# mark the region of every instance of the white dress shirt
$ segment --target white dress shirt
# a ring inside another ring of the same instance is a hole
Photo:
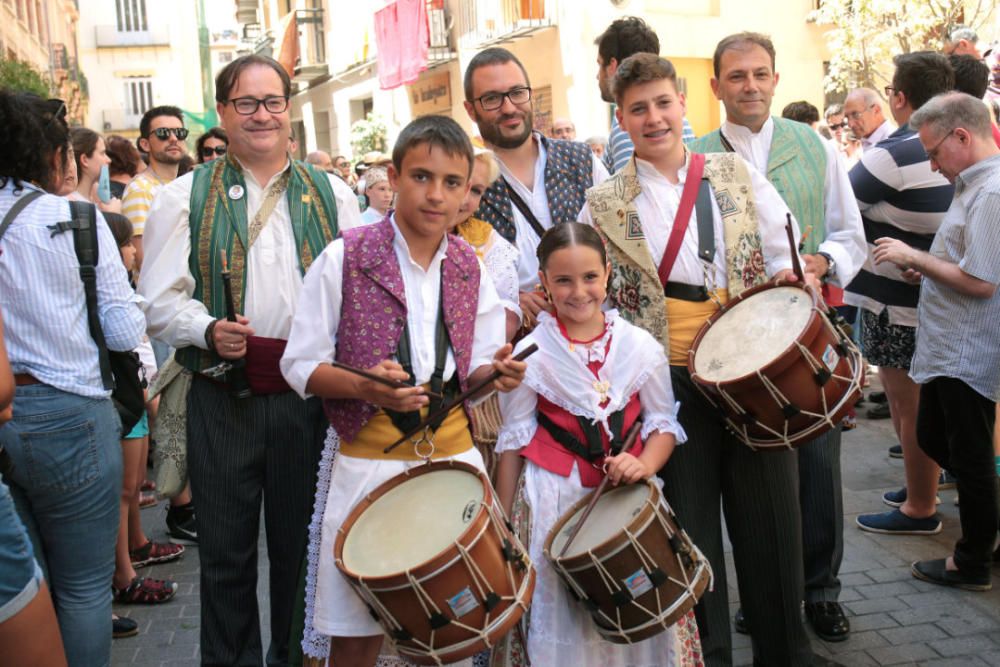
[[[894,128],[888,120],[886,120],[868,136],[860,139],[863,150],[866,151],[873,147],[888,137],[894,132]]]
[[[514,190],[522,199],[544,229],[551,228],[552,222],[546,190],[544,177],[547,160],[547,150],[536,132],[533,138],[540,152],[535,164],[534,181],[530,188],[519,181],[498,157],[497,161],[502,175]],[[536,251],[540,241],[540,237],[518,208],[512,202],[513,216],[516,232],[516,246],[519,252],[518,265],[518,274],[521,291],[534,291],[539,281],[538,274],[539,267]],[[593,181],[592,185],[596,185],[609,178],[608,171],[601,161],[592,155],[593,172],[592,177]]]
[[[281,371],[289,385],[304,398],[309,396],[306,389],[309,378],[319,365],[334,361],[339,327],[341,321],[344,251],[343,239],[337,239],[312,263],[301,291],[300,302],[304,305],[295,314],[286,350],[280,362]],[[447,254],[449,243],[446,234],[426,271],[412,259],[407,243],[397,228],[394,213],[391,218],[394,230],[393,249],[399,264],[407,303],[407,323],[410,336],[412,369],[417,385],[429,382],[435,366],[435,336],[441,286],[441,263]],[[504,343],[506,315],[488,272],[481,267],[474,337],[469,371],[491,363],[495,353]],[[455,370],[453,351],[449,346],[443,378],[448,382]]]
[[[678,184],[672,184],[649,162],[636,158],[637,171],[641,192],[634,201],[653,263],[658,267],[666,249],[687,176],[690,156],[687,152],[685,164],[678,172]],[[766,271],[769,277],[792,266],[789,246],[785,230],[787,207],[771,183],[756,169],[747,164],[753,188]],[[693,211],[678,255],[669,277],[669,281],[695,285],[704,285],[703,263],[698,256],[697,216]],[[715,285],[720,288],[729,287],[725,259],[725,244],[722,217],[715,198],[711,199],[716,252],[713,263]],[[580,222],[593,225],[593,217],[587,204],[580,215]],[[793,232],[798,240],[798,225],[793,223]]]
[[[146,310],[149,335],[177,348],[193,345],[206,350],[205,330],[213,318],[203,303],[192,298],[195,284],[189,266],[191,239],[189,220],[193,174],[187,174],[163,187],[155,198],[145,229],[143,269],[137,290],[149,301]],[[246,288],[241,310],[258,336],[287,339],[302,283],[299,255],[291,224],[287,198],[282,196],[245,259]],[[357,226],[360,214],[355,196],[339,177],[328,175],[336,198],[338,226]],[[267,189],[291,166],[287,166],[264,185],[259,184],[249,170],[244,171],[248,218],[252,219],[260,207]]]
[[[66,198],[45,194],[29,204],[13,221],[0,241],[0,309],[3,313],[6,348],[13,373],[28,373],[43,383],[72,394],[96,398],[109,396],[111,392],[103,387],[97,348],[89,330],[86,303],[72,231],[53,234],[50,225],[70,220],[70,209]],[[108,349],[119,351],[131,350],[139,345],[145,326],[139,298],[131,287],[116,243],[102,215],[97,211],[98,260],[96,278],[98,315]],[[0,219],[16,201],[13,180],[9,180],[0,190]],[[23,181],[21,197],[39,189]]]
[[[847,171],[837,150],[828,142],[822,142],[826,154],[825,189],[825,238],[817,249],[828,254],[836,261],[835,273],[827,279],[840,287],[846,286],[859,271],[867,256],[867,247],[862,226],[861,217]],[[749,128],[724,121],[721,131],[737,153],[763,174],[767,174],[769,156],[774,128],[773,119],[769,117],[758,133],[753,133]]]

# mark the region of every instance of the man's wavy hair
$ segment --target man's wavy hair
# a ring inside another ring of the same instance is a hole
[[[0,153],[0,187],[4,187],[12,180],[16,190],[20,189],[23,182],[32,182],[48,190],[54,189],[53,156],[59,155],[62,171],[66,170],[68,163],[69,130],[66,121],[66,105],[60,100],[46,100],[33,94],[2,89],[0,93],[0,145],[3,149]]]

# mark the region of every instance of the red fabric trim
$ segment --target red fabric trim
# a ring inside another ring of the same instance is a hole
[[[671,271],[677,257],[690,221],[691,214],[693,210],[702,178],[705,162],[705,154],[691,153],[690,162],[684,187],[667,246],[658,269],[658,274],[662,285],[666,286]]]

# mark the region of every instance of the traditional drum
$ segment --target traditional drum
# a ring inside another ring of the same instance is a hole
[[[744,443],[754,449],[791,448],[812,440],[838,425],[860,395],[863,372],[862,356],[849,337],[830,320],[824,303],[812,288],[791,284],[768,283],[745,291],[712,316],[697,334],[689,353],[688,368],[695,383],[723,412],[729,426]]]
[[[621,644],[632,643],[646,639],[670,627],[694,606],[712,580],[712,571],[708,562],[682,529],[656,483],[647,482],[616,487],[602,494],[564,556],[558,556],[589,503],[592,494],[583,498],[559,519],[547,536],[544,553],[572,593],[590,612],[600,634],[608,641]]]
[[[399,654],[416,663],[440,665],[461,660],[490,647],[515,624],[529,607],[536,574],[523,546],[511,532],[485,474],[472,466],[461,462],[441,461],[415,467],[379,486],[356,506],[340,529],[335,542],[335,562],[381,624]]]

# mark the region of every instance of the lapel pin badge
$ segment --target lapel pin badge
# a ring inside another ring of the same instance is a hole
[[[230,187],[228,191],[229,198],[234,200],[238,200],[243,197],[245,192],[243,187],[237,184]]]

